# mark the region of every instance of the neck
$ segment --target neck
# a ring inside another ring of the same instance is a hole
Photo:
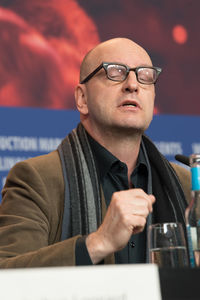
[[[142,136],[141,132],[137,132],[132,129],[127,129],[119,130],[121,129],[114,130],[108,131],[110,130],[104,130],[104,132],[102,133],[94,128],[92,130],[86,126],[84,126],[87,131],[95,140],[109,151],[116,157],[121,161],[127,165],[128,171],[128,178],[130,178],[130,176],[136,165],[141,143],[141,136]]]

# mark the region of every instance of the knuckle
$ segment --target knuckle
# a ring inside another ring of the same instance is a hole
[[[137,194],[140,194],[145,192],[140,188],[134,188],[133,192]]]
[[[119,201],[119,192],[114,192],[112,196],[112,201],[115,202]]]
[[[123,224],[128,224],[130,221],[130,219],[128,215],[126,214],[122,214],[121,216],[121,220]]]
[[[113,195],[112,199],[112,203],[115,207],[119,209],[121,206],[121,201],[120,194],[117,192],[116,191]]]

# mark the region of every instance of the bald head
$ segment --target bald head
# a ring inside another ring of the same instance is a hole
[[[128,64],[128,58],[125,62],[124,57],[130,58],[138,55],[143,58],[143,62],[141,57],[141,62],[138,61],[138,64],[145,64],[152,65],[151,59],[146,51],[141,46],[129,39],[125,38],[116,38],[105,41],[99,44],[88,52],[82,62],[80,70],[80,82],[99,65],[104,61],[109,62],[119,62],[123,63]]]

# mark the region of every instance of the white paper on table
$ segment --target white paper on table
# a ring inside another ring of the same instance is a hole
[[[138,265],[110,265],[79,267],[69,267],[14,269],[0,270],[0,299],[5,300],[78,300],[143,300],[161,300],[159,277],[158,269],[156,265],[146,264],[140,264]]]

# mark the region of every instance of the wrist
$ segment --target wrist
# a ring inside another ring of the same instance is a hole
[[[98,231],[96,232],[94,232],[88,235],[86,239],[86,246],[91,259],[94,265],[98,263],[110,254],[113,253],[113,252],[109,246],[105,244],[102,238],[98,233]]]

